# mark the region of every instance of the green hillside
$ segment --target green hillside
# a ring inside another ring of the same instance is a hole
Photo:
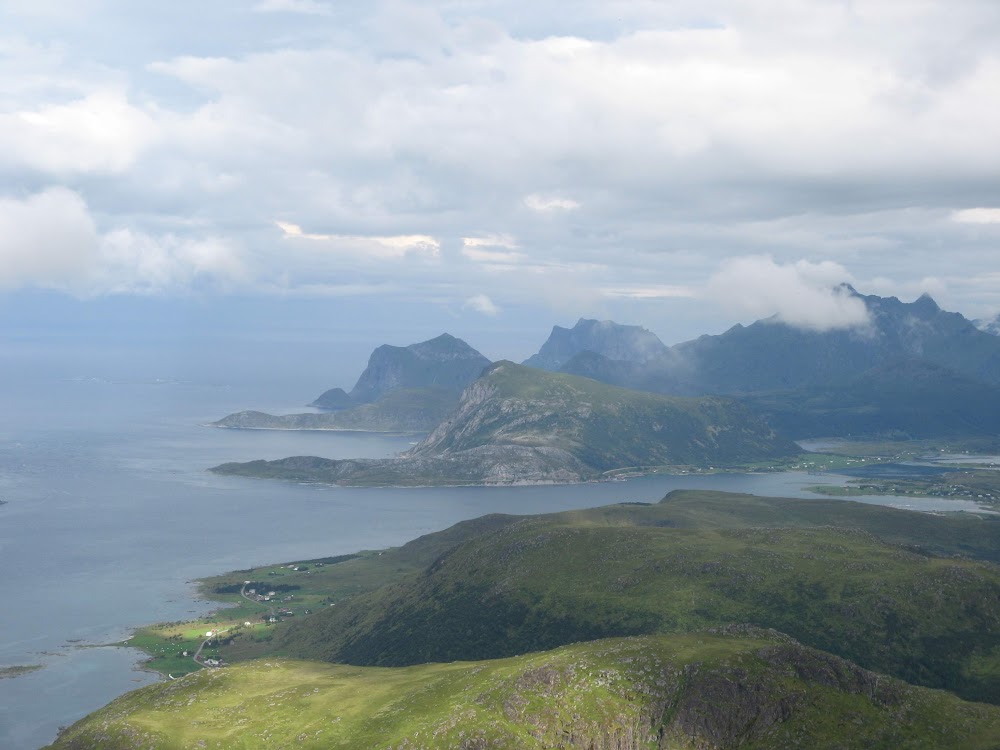
[[[868,672],[840,659],[806,648],[775,633],[753,631],[600,641],[493,662],[435,664],[396,669],[364,668],[270,659],[219,670],[208,670],[132,692],[65,731],[52,750],[147,750],[285,748],[321,749],[418,748],[613,748],[631,750],[642,748],[777,750],[849,748],[991,750],[1000,735],[1000,708],[963,702],[948,694],[914,687]]]
[[[425,568],[387,586],[353,598],[274,633],[273,647],[289,655],[359,664],[398,665],[459,659],[493,658],[611,636],[683,632],[729,623],[750,623],[783,631],[806,643],[917,684],[950,689],[968,699],[997,701],[1000,691],[1000,567],[980,560],[997,558],[999,522],[976,519],[949,519],[852,503],[780,500],[687,491],[673,494],[656,506],[620,506],[515,520],[471,536],[444,552]]]
[[[585,378],[545,371],[500,361],[466,391],[457,412],[414,449],[414,455],[431,455],[460,451],[487,445],[509,444],[534,447],[541,446],[561,448],[600,472],[623,467],[674,464],[704,465],[714,462],[729,464],[795,454],[800,449],[781,438],[745,408],[729,399],[710,397],[694,399],[664,396],[620,388]]]

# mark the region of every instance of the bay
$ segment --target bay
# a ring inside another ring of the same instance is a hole
[[[246,377],[237,385],[147,377],[15,377],[6,372],[0,390],[0,500],[0,566],[5,607],[0,608],[0,666],[42,664],[43,670],[0,682],[0,746],[9,750],[33,750],[53,740],[57,731],[123,693],[159,678],[139,669],[141,654],[131,649],[101,646],[124,641],[130,629],[147,623],[192,618],[214,607],[194,597],[193,578],[267,563],[391,546],[489,512],[539,513],[628,501],[654,502],[674,488],[700,488],[803,497],[818,477],[802,474],[650,476],[621,482],[567,486],[490,488],[350,489],[215,476],[205,470],[220,462],[307,454],[331,457],[385,457],[407,449],[414,437],[341,433],[218,430],[203,425],[232,411],[250,407],[279,412],[298,410],[296,403],[274,397],[284,389]],[[872,497],[872,503],[921,505],[922,510],[976,509],[972,502]],[[825,477],[826,484],[847,479]]]

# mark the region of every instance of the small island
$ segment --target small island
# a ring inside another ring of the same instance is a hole
[[[15,678],[38,671],[44,668],[43,665],[34,664],[32,665],[20,665],[0,667],[0,679],[6,679]]]

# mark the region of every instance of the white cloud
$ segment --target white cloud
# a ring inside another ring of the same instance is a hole
[[[99,256],[99,235],[85,203],[79,195],[64,188],[52,188],[22,199],[0,199],[0,286],[9,288],[31,285],[46,287],[67,287],[76,285],[96,264]]]
[[[980,207],[958,210],[953,212],[951,216],[952,220],[959,223],[974,224],[1000,224],[1000,208],[994,208]]]
[[[709,280],[703,295],[732,312],[752,315],[757,318],[772,316],[791,326],[819,331],[866,326],[870,320],[864,302],[839,285],[852,280],[846,270],[838,264],[828,261],[815,263],[803,260],[780,266],[770,255],[728,259]]]
[[[677,298],[693,298],[698,296],[698,292],[694,287],[679,285],[655,284],[638,284],[629,286],[613,287],[606,287],[600,290],[604,296],[611,298],[642,300]]]
[[[524,204],[529,208],[538,212],[569,211],[573,211],[580,208],[580,203],[572,199],[555,196],[546,196],[538,194],[530,194],[524,197]]]
[[[189,289],[204,281],[225,286],[246,280],[248,272],[231,242],[220,238],[185,239],[171,234],[157,237],[127,229],[116,229],[101,237],[99,262],[89,275],[88,286],[99,293],[155,294]]]
[[[130,104],[122,93],[113,91],[99,91],[84,98],[61,104],[53,104],[0,115],[0,162],[53,173],[91,172],[102,173],[119,173],[131,168],[138,156],[158,138],[158,127],[150,116]]]
[[[322,243],[332,252],[379,260],[398,259],[411,255],[437,259],[440,255],[440,242],[432,236],[415,234],[411,235],[373,236],[305,233],[299,225],[276,220],[275,224],[283,231],[285,240],[306,240]]]
[[[315,0],[263,0],[253,7],[254,12],[266,13],[271,12],[282,12],[302,14],[327,16],[333,14],[330,7]]]
[[[512,236],[504,234],[490,234],[490,235],[462,238],[464,248],[491,247],[500,247],[514,249],[519,247],[518,243]]]
[[[478,312],[488,316],[494,317],[500,314],[501,310],[491,299],[490,297],[484,294],[479,294],[465,300],[463,307],[472,309]]]
[[[155,236],[119,227],[103,234],[99,231],[85,202],[78,193],[57,186],[22,199],[0,199],[0,287],[13,288],[27,286],[58,289],[81,295],[112,293],[159,293],[185,290],[204,280],[224,284],[246,280],[247,273],[232,242],[223,239],[182,237],[171,235]]]
[[[151,289],[161,277],[181,286],[214,277],[206,271],[182,281],[193,260],[182,249],[206,242],[237,249],[257,290],[271,280],[281,289],[398,289],[396,295],[463,302],[470,289],[487,289],[508,308],[557,296],[635,315],[682,290],[701,286],[723,257],[773,253],[780,267],[806,254],[836,260],[862,280],[891,276],[900,290],[933,276],[959,291],[956,272],[983,277],[996,265],[995,236],[971,229],[998,221],[991,187],[1000,168],[1000,47],[1000,3],[790,3],[784,0],[612,4],[581,0],[570,15],[558,3],[333,3],[326,0],[261,0],[232,4],[176,0],[164,14],[127,13],[105,0],[0,0],[0,167],[11,185],[67,184],[94,209],[98,250],[116,230],[127,230],[149,281],[114,288]],[[978,285],[974,293],[953,295],[958,304],[992,304],[997,295]],[[84,22],[59,20],[61,14],[82,6]],[[285,218],[283,242],[266,217]]]

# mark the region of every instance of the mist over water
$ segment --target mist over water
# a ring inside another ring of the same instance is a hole
[[[187,619],[211,610],[212,604],[193,600],[192,578],[263,564],[390,546],[488,512],[537,513],[626,501],[655,502],[673,488],[694,487],[797,496],[817,478],[799,474],[648,477],[625,482],[552,487],[415,489],[348,489],[216,476],[204,470],[221,462],[306,454],[330,457],[384,457],[406,450],[414,438],[344,433],[218,430],[202,425],[244,407],[288,413],[315,397],[323,387],[354,382],[349,376],[316,386],[317,376],[282,363],[235,367],[231,378],[214,366],[199,375],[183,353],[160,349],[145,356],[86,347],[48,348],[25,341],[9,343],[0,351],[0,410],[0,500],[0,566],[5,605],[0,611],[0,666],[42,664],[45,669],[22,677],[0,680],[0,747],[9,750],[33,750],[53,740],[59,726],[68,725],[123,693],[159,678],[135,669],[140,654],[130,649],[88,647],[122,641],[131,628],[155,621]],[[170,362],[184,362],[183,378]]]

